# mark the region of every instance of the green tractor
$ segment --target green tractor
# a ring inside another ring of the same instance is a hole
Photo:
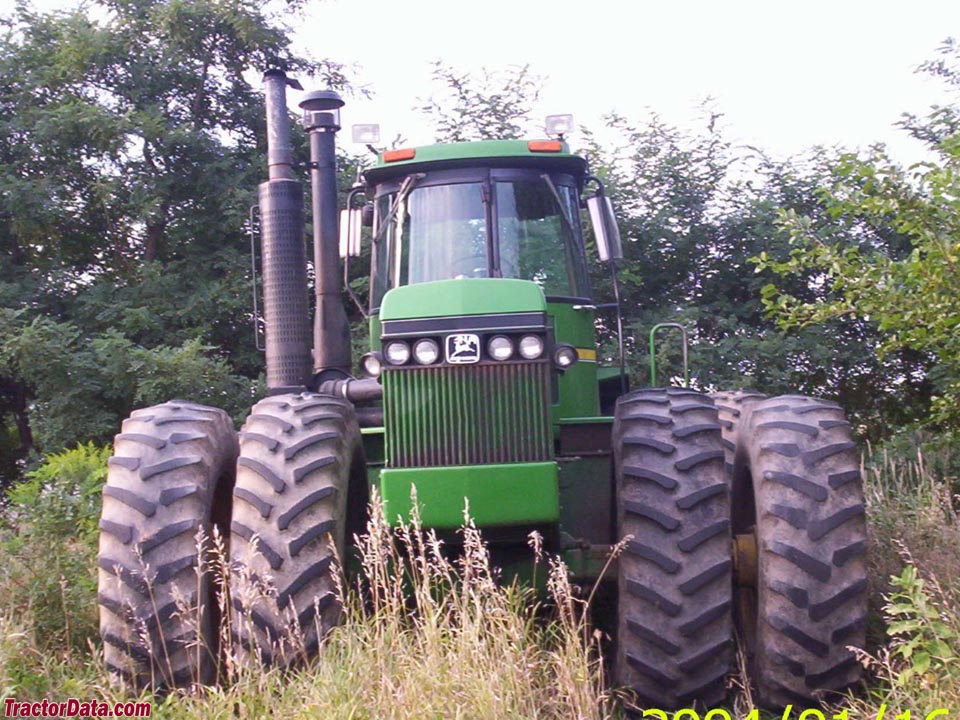
[[[758,700],[769,706],[805,705],[857,683],[861,669],[850,647],[864,644],[866,613],[865,519],[858,457],[843,410],[831,401],[730,391],[712,396],[679,386],[628,390],[623,365],[599,368],[595,335],[598,308],[590,290],[580,209],[588,211],[599,253],[615,275],[621,248],[613,211],[601,183],[561,139],[443,144],[383,152],[352,193],[342,221],[338,219],[334,143],[342,101],[331,91],[308,93],[301,104],[310,136],[316,301],[311,334],[301,186],[291,160],[285,89],[299,86],[278,70],[265,77],[270,179],[259,187],[268,396],[255,405],[239,434],[223,411],[178,400],[134,412],[117,435],[104,493],[99,560],[99,598],[106,665],[115,679],[131,686],[161,689],[216,681],[221,626],[230,626],[234,641],[265,664],[286,666],[310,656],[339,617],[334,558],[348,556],[352,535],[365,527],[368,499],[375,488],[391,523],[410,518],[414,496],[424,527],[452,533],[462,524],[465,505],[502,566],[519,577],[533,568],[528,533],[539,530],[547,551],[562,556],[575,583],[609,589],[613,681],[633,689],[645,707],[716,706],[724,701],[737,636]],[[364,377],[353,377],[340,259],[357,253],[362,223],[371,227],[370,350],[360,361]],[[212,570],[208,558],[212,535],[229,557],[229,572]]]

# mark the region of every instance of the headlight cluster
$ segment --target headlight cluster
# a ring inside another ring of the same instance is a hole
[[[526,335],[521,338],[519,344],[519,349],[520,355],[526,359],[531,360],[537,359],[543,355],[544,351],[544,342],[541,337],[533,335]]]
[[[488,357],[496,361],[504,361],[512,359],[517,353],[525,360],[535,360],[541,357],[544,353],[545,346],[544,341],[539,335],[524,335],[517,340],[505,335],[494,335],[488,339],[486,346]]]
[[[383,367],[382,354],[378,352],[370,352],[361,357],[360,365],[364,376],[371,378],[375,378],[380,376]]]
[[[507,337],[500,334],[489,339],[487,343],[487,351],[490,358],[499,361],[505,361],[510,359],[514,354],[514,343]]]
[[[405,341],[399,340],[390,341],[384,346],[383,355],[388,365],[403,365],[408,363],[412,357],[417,364],[428,365],[436,363],[440,356],[440,346],[435,340],[427,338],[418,340],[412,346]]]
[[[410,364],[431,365],[443,360],[442,346],[436,339],[424,338],[415,341],[395,340],[388,341],[383,345],[382,355],[370,360],[371,366],[382,357],[383,363],[389,366],[400,366]],[[486,358],[502,362],[518,357],[527,360],[537,360],[545,354],[545,340],[537,335],[529,334],[518,337],[497,334],[489,337],[485,342]]]

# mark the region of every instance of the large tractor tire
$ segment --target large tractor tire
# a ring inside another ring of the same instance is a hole
[[[104,488],[98,563],[100,620],[105,662],[113,680],[136,690],[148,688],[158,691],[212,682],[216,676],[219,646],[217,593],[223,590],[209,554],[214,525],[226,536],[229,524],[231,493],[238,441],[230,417],[221,410],[185,402],[175,401],[133,412],[117,434]]]
[[[742,532],[754,525],[755,510],[753,506],[752,482],[747,468],[749,464],[746,459],[746,443],[741,440],[741,433],[748,425],[750,408],[755,403],[768,397],[758,392],[746,390],[719,391],[711,395],[715,402],[722,430],[727,478],[731,488],[731,520],[734,534]]]
[[[713,400],[700,393],[679,389],[649,389],[629,393],[617,402],[613,432],[619,539],[628,539],[618,563],[618,626],[614,672],[618,684],[634,689],[642,706],[675,709],[697,703],[707,708],[720,704],[725,696],[725,676],[730,666],[732,638],[731,600],[730,511],[728,485],[725,478],[720,426]]]
[[[717,408],[719,420],[721,425],[727,473],[732,476],[734,469],[736,450],[744,445],[739,441],[741,428],[745,425],[750,405],[760,400],[767,399],[766,395],[758,392],[746,390],[737,390],[733,391],[722,391],[711,394]]]
[[[232,633],[241,653],[266,665],[290,666],[315,654],[322,636],[339,621],[341,608],[336,589],[337,556],[344,558],[351,475],[364,470],[359,429],[352,405],[341,399],[314,393],[278,395],[262,400],[253,409],[240,434],[240,445],[231,538]]]
[[[865,514],[858,455],[843,410],[833,402],[800,396],[783,396],[753,402],[740,437],[734,476],[751,477],[751,485],[734,488],[733,502],[754,509],[753,527],[735,527],[739,559],[737,621],[748,658],[748,665],[759,703],[771,707],[814,704],[832,691],[842,691],[859,681],[862,667],[848,647],[864,647],[867,603]]]

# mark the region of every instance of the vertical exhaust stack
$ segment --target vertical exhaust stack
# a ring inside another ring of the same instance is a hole
[[[288,79],[282,70],[271,70],[264,75],[267,123],[269,180],[259,185],[259,203],[261,222],[267,381],[270,394],[302,390],[310,382],[311,373],[309,307],[304,240],[303,195],[301,183],[294,178],[286,95],[287,86],[302,89],[296,80]]]
[[[316,304],[313,355],[315,379],[318,385],[329,380],[337,380],[350,377],[351,361],[351,348],[349,324],[343,302],[339,251],[337,177],[335,135],[339,128],[339,109],[345,104],[336,92],[328,90],[309,92],[299,104],[304,111],[303,122],[310,139],[312,202]]]

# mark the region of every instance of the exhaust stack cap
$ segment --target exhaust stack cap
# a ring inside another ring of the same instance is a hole
[[[306,130],[322,129],[336,131],[340,129],[340,109],[345,103],[339,94],[332,90],[318,90],[306,94],[298,105],[303,111],[303,125]]]
[[[294,179],[292,152],[292,147],[290,139],[289,120],[286,97],[287,86],[302,90],[298,81],[288,77],[282,69],[272,69],[265,72],[263,79],[265,95],[267,138],[268,169],[270,180],[287,179]]]
[[[270,69],[265,72],[263,77],[264,81],[268,78],[277,77],[281,78],[286,82],[287,86],[299,91],[303,91],[303,88],[299,81],[293,78],[288,78],[284,70],[275,68],[274,69]]]

